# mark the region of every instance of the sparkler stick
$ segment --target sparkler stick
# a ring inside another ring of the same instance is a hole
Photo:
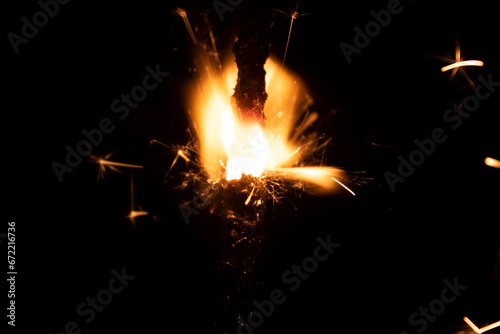
[[[338,168],[318,166],[305,168],[302,161],[305,157],[325,145],[317,145],[317,134],[303,135],[307,128],[318,119],[318,113],[308,113],[308,107],[312,102],[299,82],[271,59],[267,59],[269,55],[269,30],[271,26],[271,15],[258,7],[241,14],[237,40],[233,48],[237,72],[232,62],[221,76],[220,63],[212,34],[208,25],[210,40],[207,45],[200,41],[197,45],[197,63],[200,76],[199,85],[187,102],[197,136],[191,143],[178,152],[169,171],[180,157],[197,165],[199,171],[190,170],[186,175],[185,187],[189,182],[201,182],[222,189],[216,198],[200,193],[200,199],[210,198],[210,211],[222,216],[220,256],[217,262],[221,287],[219,305],[233,326],[234,320],[252,310],[258,284],[255,265],[265,239],[264,218],[266,211],[266,201],[272,197],[273,203],[278,202],[292,182],[295,189],[303,187],[306,181],[319,190],[330,191],[341,186],[354,195],[341,181],[343,172]],[[299,125],[295,125],[301,114],[307,112]],[[288,99],[285,106],[280,102],[284,96]],[[187,150],[193,153],[193,157],[186,155]],[[268,100],[267,88],[271,95]],[[189,22],[186,15],[185,22]]]
[[[233,109],[244,123],[252,123],[259,122],[263,127],[265,118],[263,113],[264,105],[267,99],[264,64],[269,56],[269,38],[268,27],[270,22],[266,23],[266,19],[264,15],[259,18],[252,17],[241,27],[238,35],[238,39],[233,48],[233,51],[238,69],[238,76],[232,103]]]
[[[222,201],[223,209],[223,223],[221,255],[219,268],[223,276],[232,278],[225,292],[225,303],[223,307],[241,313],[248,312],[256,287],[255,261],[261,250],[261,244],[265,236],[263,226],[263,220],[265,212],[265,203],[267,196],[267,191],[256,176],[243,175],[241,178],[229,181],[223,189]],[[234,94],[232,98],[233,115],[238,115],[237,120],[243,124],[257,125],[264,127],[265,117],[263,111],[265,102],[267,98],[264,65],[269,55],[269,44],[268,29],[271,22],[264,16],[257,18],[251,15],[249,20],[240,28],[237,41],[233,47],[233,51],[238,69],[238,76]]]

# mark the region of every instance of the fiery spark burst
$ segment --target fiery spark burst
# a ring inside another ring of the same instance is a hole
[[[267,116],[265,129],[258,123],[244,124],[233,114],[230,101],[237,75],[237,68],[232,60],[225,62],[224,73],[218,73],[211,65],[211,60],[203,51],[198,56],[201,69],[199,84],[188,93],[189,108],[192,118],[193,126],[197,131],[198,138],[197,142],[200,166],[208,181],[214,183],[240,179],[242,175],[250,175],[259,178],[266,182],[274,181],[280,183],[279,178],[311,183],[325,190],[332,190],[345,175],[340,169],[332,167],[304,167],[304,161],[320,148],[317,134],[303,134],[318,117],[317,113],[308,113],[308,107],[313,103],[300,80],[285,70],[281,70],[277,62],[271,58],[265,63],[267,99],[263,112]]]
[[[186,99],[194,135],[188,149],[194,156],[187,158],[182,155],[183,151],[178,151],[172,167],[180,156],[190,163],[183,186],[193,183],[202,183],[206,192],[200,194],[200,198],[210,198],[209,211],[222,216],[221,245],[218,269],[226,284],[222,293],[221,308],[239,313],[250,306],[257,286],[255,262],[266,236],[264,221],[267,199],[272,198],[274,206],[291,189],[302,191],[308,187],[324,193],[332,191],[340,186],[355,195],[341,180],[345,179],[345,173],[339,168],[311,165],[315,152],[324,153],[327,142],[318,144],[324,138],[316,133],[305,133],[318,118],[318,113],[308,111],[312,101],[300,79],[287,71],[279,61],[269,57],[266,29],[251,22],[243,27],[233,50],[236,59],[230,57],[221,62],[210,31],[211,42],[205,44],[199,40],[194,44],[196,55],[196,82],[187,90]],[[179,12],[190,34],[192,30],[185,12]],[[208,193],[213,186],[221,190],[220,196],[214,198]],[[298,15],[296,11],[292,16],[287,44],[288,48],[292,24]]]

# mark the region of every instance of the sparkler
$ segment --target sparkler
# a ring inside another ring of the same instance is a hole
[[[319,146],[317,134],[304,135],[305,131],[318,117],[317,113],[310,113],[306,110],[312,102],[298,78],[294,77],[283,68],[286,52],[280,67],[275,60],[269,57],[269,32],[271,21],[267,14],[253,13],[242,22],[233,50],[235,61],[225,61],[222,72],[215,43],[204,43],[198,40],[196,44],[199,85],[188,94],[189,109],[196,135],[190,150],[197,155],[190,161],[197,164],[197,169],[186,174],[188,178],[208,184],[221,186],[222,193],[212,205],[212,212],[218,213],[223,219],[219,268],[227,288],[225,292],[222,308],[240,313],[248,309],[256,288],[255,262],[266,237],[264,231],[264,217],[268,198],[277,203],[291,187],[304,187],[306,183],[327,192],[341,186],[353,195],[356,194],[339,180],[344,178],[344,173],[339,168],[318,166],[306,167],[304,161],[320,148],[324,150],[326,143]],[[191,36],[192,29],[184,10],[178,11]],[[287,43],[287,49],[294,20],[299,15],[296,10],[292,16]],[[180,155],[179,151],[173,165]]]

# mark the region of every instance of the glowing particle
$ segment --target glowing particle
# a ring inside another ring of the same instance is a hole
[[[459,61],[449,65],[442,67],[441,70],[443,72],[456,68],[464,66],[482,66],[485,64],[481,61],[475,60],[469,60],[465,61]]]
[[[148,215],[148,212],[146,211],[138,211],[132,210],[129,215],[129,218],[135,218],[135,217]]]
[[[178,150],[178,155],[182,157],[186,162],[190,162],[190,160],[185,154],[182,150]]]
[[[191,26],[185,10],[183,9],[178,8],[176,11],[178,15],[182,18],[185,25],[194,44],[197,44],[197,40],[194,34],[193,30]]]
[[[466,317],[464,317],[464,321],[477,333],[480,334],[492,329],[500,326],[500,321],[498,321],[482,328],[478,328],[473,322]]]
[[[355,196],[355,193],[350,189],[346,186],[336,179],[332,177],[330,178],[335,181],[343,187],[348,191],[354,196]]]
[[[99,162],[99,164],[109,166],[124,167],[129,168],[133,168],[142,169],[143,167],[143,166],[131,164],[122,163],[118,162],[110,161],[102,159],[100,159]]]
[[[484,163],[488,166],[500,169],[500,161],[496,159],[490,157],[486,157]]]

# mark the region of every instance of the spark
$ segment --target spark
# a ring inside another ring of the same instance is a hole
[[[496,159],[490,157],[486,157],[488,158],[485,158],[484,163],[488,166],[500,169],[500,161]]]
[[[283,69],[284,65],[288,49],[291,35],[293,23],[296,17],[297,12],[295,11],[292,15],[289,30],[287,41],[287,42],[283,59],[282,63],[282,67]]]
[[[209,54],[214,57],[216,58],[217,69],[222,70],[222,65],[220,61],[218,52],[217,51],[215,40],[212,30],[210,26],[207,13],[204,14],[204,19],[209,35],[212,46],[213,51],[210,53]]]
[[[335,181],[343,187],[348,191],[354,196],[357,195],[354,192],[342,183],[336,179],[332,177],[330,178]]]
[[[380,144],[372,142],[371,145],[374,146],[375,146],[388,149],[399,151],[403,151],[402,149],[391,146]]]
[[[249,205],[247,204],[249,203],[251,198],[253,194],[255,189],[255,185],[254,184],[252,190],[247,199],[245,202],[245,205]]]
[[[150,143],[153,144],[158,144],[165,147],[170,148],[170,146],[166,144],[155,139],[150,138]]]
[[[455,40],[455,59],[451,59],[443,57],[436,57],[442,60],[453,64],[441,68],[442,72],[452,69],[450,76],[450,81],[454,77],[459,70],[460,70],[471,87],[476,88],[474,83],[467,74],[462,67],[465,66],[483,66],[483,62],[478,60],[468,61],[464,61],[461,56],[461,52],[460,47],[458,40]]]
[[[148,212],[146,211],[139,211],[131,210],[131,211],[128,217],[132,219],[139,216],[143,216],[148,215]]]
[[[448,70],[464,66],[482,66],[485,64],[481,61],[475,60],[469,60],[465,61],[460,61],[453,63],[453,64],[442,67],[441,70],[443,72],[448,71]]]
[[[477,333],[480,334],[492,329],[500,326],[500,321],[493,323],[482,328],[478,328],[473,322],[466,317],[464,317],[464,321]]]
[[[93,156],[91,156],[91,158],[95,163],[99,164],[99,168],[98,179],[99,180],[103,179],[106,173],[106,168],[108,168],[113,171],[117,173],[124,174],[121,170],[116,167],[121,167],[141,169],[143,168],[143,166],[118,162],[107,160],[112,154],[112,153],[107,154],[104,158],[100,158]]]
[[[103,159],[99,159],[99,163],[100,165],[113,166],[120,167],[131,168],[142,169],[143,167],[143,166],[131,164],[117,162],[105,160]]]
[[[186,162],[190,162],[190,160],[185,154],[182,150],[178,150],[178,156],[181,156]]]
[[[177,14],[182,18],[185,25],[192,40],[194,44],[197,44],[197,40],[194,34],[193,30],[191,26],[185,10],[180,8],[179,7],[176,11]]]
[[[298,5],[297,3],[296,8],[292,13],[287,13],[280,10],[274,8],[274,10],[275,10],[283,14],[291,17],[291,20],[288,35],[287,42],[281,68],[283,69],[287,53],[289,45],[292,29],[294,21],[295,20],[300,16],[308,15],[308,13],[299,15],[298,9]]]
[[[291,157],[297,153],[300,149],[302,147],[298,147],[290,156]]]

